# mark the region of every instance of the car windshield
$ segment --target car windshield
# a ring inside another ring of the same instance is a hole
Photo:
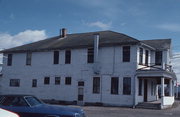
[[[36,98],[31,96],[27,96],[26,98],[25,96],[25,99],[28,103],[30,106],[34,106],[42,104],[42,102]]]

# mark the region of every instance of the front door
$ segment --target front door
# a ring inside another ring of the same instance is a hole
[[[84,97],[84,81],[79,81],[78,84],[78,90],[77,103],[79,105],[83,105]]]
[[[144,102],[147,102],[147,95],[148,89],[147,91],[148,87],[148,83],[146,78],[144,81]]]

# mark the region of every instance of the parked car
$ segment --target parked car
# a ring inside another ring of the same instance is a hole
[[[31,95],[0,95],[0,108],[2,108],[16,113],[21,117],[85,117],[85,113],[84,113],[83,109],[78,108],[74,107],[69,107],[65,106],[55,105],[46,104],[41,101],[37,98]]]
[[[15,113],[5,110],[0,108],[0,116],[3,117],[18,117],[20,116]]]

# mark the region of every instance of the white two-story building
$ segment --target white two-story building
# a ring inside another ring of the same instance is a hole
[[[66,34],[66,29],[61,29],[61,35],[40,41],[1,51],[4,55],[2,73],[0,80],[0,94],[31,94],[43,99],[52,99],[67,102],[73,102],[79,104],[98,104],[120,106],[135,106],[139,103],[160,100],[161,104],[161,109],[172,105],[174,101],[174,97],[173,88],[176,77],[172,69],[170,58],[171,54],[171,39],[149,40],[139,40],[121,33],[110,31],[105,31],[71,34]]]

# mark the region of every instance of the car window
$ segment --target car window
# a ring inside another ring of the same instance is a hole
[[[36,98],[31,96],[27,96],[26,98],[25,96],[26,101],[32,106],[36,106],[37,105],[42,104],[42,102]]]
[[[5,97],[3,101],[2,99],[1,105],[6,106],[28,106],[28,105],[23,98],[19,97]]]

